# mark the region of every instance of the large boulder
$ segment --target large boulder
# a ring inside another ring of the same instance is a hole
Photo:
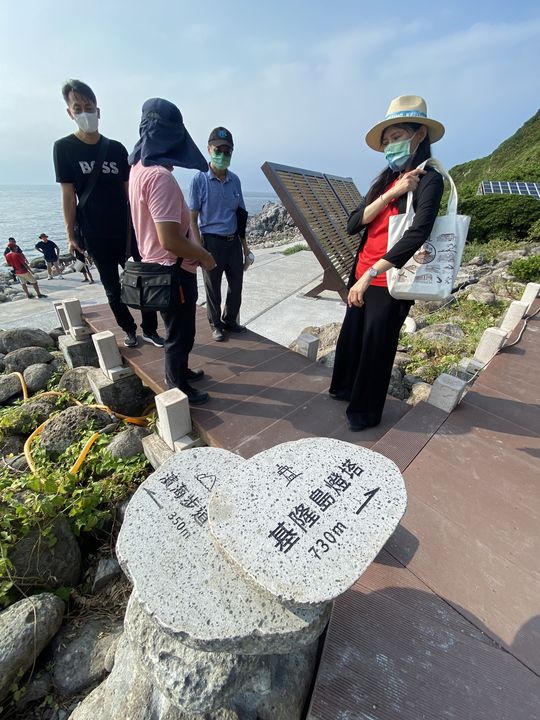
[[[6,696],[13,681],[31,667],[38,656],[60,627],[64,613],[64,604],[61,599],[51,593],[44,593],[21,600],[0,613],[0,701]]]
[[[49,381],[54,373],[54,368],[51,364],[43,363],[37,363],[27,367],[24,371],[23,376],[30,394],[33,394],[46,388]]]
[[[63,453],[71,444],[79,439],[84,432],[92,426],[99,429],[104,427],[111,422],[110,415],[101,409],[83,405],[68,408],[52,418],[41,434],[41,446],[53,460]]]
[[[33,430],[46,420],[55,408],[55,400],[51,397],[44,397],[31,400],[11,410],[10,415],[10,434],[18,434],[27,436]]]
[[[69,697],[78,693],[103,679],[107,673],[106,666],[106,658],[112,644],[116,642],[122,632],[123,621],[112,621],[106,618],[85,619],[82,624],[78,623],[64,626],[55,640],[53,683],[58,692],[65,697]]]
[[[31,365],[39,363],[49,363],[53,358],[52,354],[44,348],[39,346],[21,348],[7,353],[4,359],[5,367],[7,372],[22,372]]]
[[[80,366],[68,370],[63,374],[58,383],[58,388],[63,389],[74,395],[77,394],[91,391],[90,385],[88,379],[88,371],[96,369],[91,366]]]
[[[75,586],[79,580],[81,569],[81,555],[78,543],[65,517],[59,515],[51,526],[51,533],[54,540],[54,545],[42,536],[43,527],[34,528],[14,546],[9,555],[9,559],[13,566],[13,573],[17,578],[17,584],[23,588],[29,588],[37,586],[53,589],[63,586]]]
[[[18,395],[22,395],[22,388],[20,380],[16,375],[0,375],[0,404],[3,404],[12,398]]]
[[[25,441],[25,437],[17,434],[9,434],[1,437],[0,442],[0,456],[18,455],[22,453]]]
[[[7,353],[26,347],[36,347],[51,348],[55,344],[53,338],[47,333],[41,329],[25,328],[17,328],[6,330],[0,332],[0,352]]]
[[[150,434],[150,431],[141,427],[132,426],[116,435],[107,448],[113,457],[118,458],[129,458],[144,452],[142,442],[142,438]]]

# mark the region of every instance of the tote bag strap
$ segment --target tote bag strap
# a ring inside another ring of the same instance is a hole
[[[429,158],[419,165],[417,169],[424,169],[427,167],[431,167],[438,171],[448,182],[450,187],[450,192],[448,200],[447,215],[457,215],[458,195],[455,184],[452,178],[440,161],[435,158]],[[411,194],[411,203],[412,201],[412,192]]]

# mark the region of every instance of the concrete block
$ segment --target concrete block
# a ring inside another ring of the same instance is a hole
[[[458,405],[461,400],[468,383],[464,380],[446,373],[443,373],[435,380],[428,398],[428,402],[442,410],[449,413]]]
[[[76,339],[80,339],[80,337],[77,338],[75,329],[77,328],[80,336],[81,336],[81,328],[85,328],[80,301],[76,298],[70,298],[64,300],[62,304],[68,322],[70,334]]]
[[[74,339],[79,340],[84,340],[90,336],[90,331],[88,327],[84,325],[74,326],[69,328],[69,332]]]
[[[200,437],[194,437],[190,434],[184,436],[178,440],[174,442],[174,446],[175,452],[181,452],[184,450],[203,446],[203,443]]]
[[[69,333],[58,338],[58,346],[63,355],[68,367],[72,369],[81,366],[93,366],[97,367],[99,364],[97,354],[94,346],[90,338],[79,340],[74,339]]]
[[[107,375],[109,370],[123,366],[123,361],[118,348],[115,336],[111,331],[104,331],[93,334],[92,339],[96,349],[101,370]]]
[[[174,454],[174,452],[157,433],[152,433],[142,439],[142,442],[144,453],[149,462],[156,471],[166,460]]]
[[[298,352],[306,356],[310,360],[316,362],[319,345],[319,338],[313,335],[306,333],[299,336],[296,341]]]
[[[533,283],[531,282],[527,284],[521,299],[521,302],[527,303],[527,311],[529,310],[537,296],[540,294],[540,283]]]
[[[97,403],[105,405],[114,411],[130,416],[138,416],[141,412],[145,402],[145,395],[144,388],[140,379],[135,374],[113,381],[99,368],[88,371],[88,379],[91,390],[95,398]]]
[[[191,432],[192,426],[187,396],[182,391],[177,388],[173,388],[155,396],[155,401],[158,418],[157,428],[160,436],[173,451],[174,449],[174,443]]]
[[[501,329],[493,327],[485,330],[475,352],[473,360],[477,361],[483,365],[490,361],[497,353],[499,351],[507,337],[507,332]]]
[[[512,332],[528,310],[528,306],[526,302],[520,301],[513,301],[508,308],[500,324],[500,328],[509,334]]]
[[[118,366],[112,368],[108,370],[106,374],[113,382],[120,379],[134,374],[133,370],[128,366]]]
[[[69,332],[69,323],[62,302],[54,302],[53,305],[54,308],[61,327],[66,333]]]

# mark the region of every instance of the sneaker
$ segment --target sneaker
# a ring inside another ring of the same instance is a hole
[[[215,328],[212,333],[212,336],[214,340],[219,342],[224,341],[225,337],[222,329],[220,328]]]
[[[201,380],[204,376],[204,372],[201,368],[194,370],[188,368],[186,375],[187,380],[192,382],[195,381]]]
[[[147,334],[143,333],[142,338],[144,342],[150,343],[158,347],[163,347],[165,342],[163,338],[160,337],[157,333]]]
[[[226,330],[233,333],[243,333],[247,331],[246,327],[241,325],[238,323],[234,323],[230,324],[226,324],[225,327]]]
[[[187,383],[182,384],[179,389],[184,392],[187,397],[190,404],[198,405],[206,403],[209,399],[209,394],[206,392],[200,391],[196,389],[191,386]]]
[[[127,332],[125,335],[123,343],[125,347],[135,347],[138,345],[138,341],[137,337],[136,332],[132,331],[134,332]]]
[[[83,282],[89,282],[87,278],[85,278],[84,277]]]
[[[51,280],[56,279],[52,276],[47,276],[48,281],[49,280]]]
[[[39,298],[47,298],[48,296],[44,294],[41,293],[36,296]]]

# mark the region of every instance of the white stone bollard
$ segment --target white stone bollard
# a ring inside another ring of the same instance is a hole
[[[317,360],[317,355],[320,341],[318,337],[307,333],[299,335],[296,341],[297,347],[297,351],[301,354],[305,356],[310,360],[314,362]]]
[[[65,333],[69,333],[69,323],[62,302],[54,302],[53,304],[56,314],[61,326]]]
[[[177,388],[173,388],[155,396],[155,400],[158,417],[158,422],[157,427],[159,436],[163,439],[172,450],[176,450],[175,443],[181,440],[192,431],[192,426],[188,400],[186,395],[182,391]]]
[[[533,283],[531,282],[527,284],[521,299],[521,302],[527,303],[527,313],[537,296],[540,294],[540,283]]]
[[[62,305],[69,325],[69,334],[76,340],[83,340],[87,338],[89,334],[89,330],[84,323],[82,313],[80,302],[77,298],[71,298],[63,301]]]
[[[429,403],[448,413],[449,413],[458,405],[462,398],[467,385],[467,381],[443,372],[434,382],[428,400]]]
[[[493,327],[485,330],[475,352],[473,360],[484,365],[488,363],[497,353],[499,351],[507,337],[507,333],[500,328]]]
[[[520,301],[513,301],[508,308],[501,322],[500,328],[509,334],[512,332],[528,310],[528,306],[526,302]]]
[[[118,348],[115,336],[111,331],[104,331],[92,335],[92,340],[96,350],[100,367],[103,373],[110,379],[114,381],[132,374],[134,372],[128,367],[123,365],[123,361]]]

